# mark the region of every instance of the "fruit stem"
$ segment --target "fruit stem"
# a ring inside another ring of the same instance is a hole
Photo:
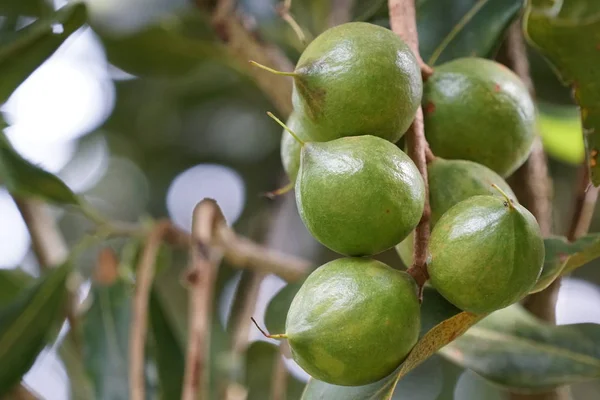
[[[280,120],[270,112],[267,112],[267,115],[274,120],[289,133],[290,133],[295,140],[303,147],[306,143],[302,140],[289,128]]]
[[[289,182],[288,184],[280,188],[273,191],[262,194],[267,198],[272,200],[278,196],[285,194],[292,190],[294,188],[294,184],[293,182]]]
[[[507,206],[511,208],[512,209],[514,209],[513,200],[508,196],[506,192],[501,189],[498,185],[494,184],[490,185],[497,190],[498,190],[506,200]]]
[[[253,317],[251,317],[252,322],[254,323],[257,328],[265,337],[273,339],[286,339],[288,338],[287,334],[268,334],[261,328]]]
[[[298,75],[297,73],[293,72],[289,72],[279,71],[261,64],[255,61],[251,60],[250,59],[249,63],[262,69],[277,75],[286,76],[297,77]]]

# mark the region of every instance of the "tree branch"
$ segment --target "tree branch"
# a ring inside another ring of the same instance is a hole
[[[192,266],[187,278],[191,288],[189,299],[189,317],[188,340],[182,400],[207,399],[208,393],[209,371],[207,367],[209,362],[209,350],[214,284],[216,279],[218,266],[221,261],[223,254],[218,246],[210,246],[216,228],[225,221],[222,212],[214,200],[210,199],[204,199],[194,208],[192,224],[192,241],[190,249]]]
[[[598,196],[599,188],[593,186],[590,181],[589,170],[585,162],[580,169],[580,180],[576,194],[573,213],[569,230],[567,234],[567,238],[569,241],[573,241],[586,234],[588,231],[591,224]]]
[[[146,239],[146,243],[137,266],[135,292],[132,307],[132,319],[130,324],[129,347],[129,355],[130,361],[129,368],[130,390],[130,400],[145,400],[145,389],[144,370],[145,366],[144,357],[144,352],[146,341],[148,318],[148,301],[153,279],[155,262],[163,239],[172,228],[171,222],[167,220],[162,220],[156,224]]]
[[[420,54],[416,21],[416,13],[415,0],[388,0],[391,29],[397,34],[407,43],[415,56],[420,66],[423,80],[427,80],[428,77],[432,75],[433,69],[425,63]]]
[[[429,202],[429,195],[427,165],[427,158],[432,156],[431,152],[428,153],[428,146],[424,132],[423,111],[419,106],[414,120],[406,135],[408,153],[416,165],[423,178],[425,186],[425,205],[423,215],[415,231],[413,265],[408,271],[414,278],[421,289],[429,277],[427,270],[427,251],[430,233],[430,218],[431,212]],[[415,0],[389,0],[390,20],[392,30],[404,39],[410,47],[420,63],[423,76],[427,77],[433,71],[425,64],[420,56],[416,23]]]

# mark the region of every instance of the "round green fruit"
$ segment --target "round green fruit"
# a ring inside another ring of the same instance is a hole
[[[379,261],[362,258],[343,258],[328,263],[315,270],[307,279],[291,303],[286,322],[286,333],[294,360],[308,373],[316,379],[336,385],[357,386],[377,381],[390,374],[400,364],[416,343],[420,329],[420,309],[415,282],[407,273],[395,270]]]
[[[420,104],[423,90],[420,70],[415,57],[406,44],[398,36],[388,29],[368,23],[354,22],[340,25],[325,31],[309,44],[301,56],[293,73],[294,81],[293,102],[295,110],[314,123],[316,129],[312,139],[319,141],[327,141],[342,137],[370,134],[395,142],[404,134],[410,125]]]
[[[424,86],[423,103],[426,136],[432,151],[438,156],[446,158],[471,160],[487,166],[502,176],[506,177],[516,170],[526,159],[530,153],[535,135],[535,107],[526,87],[514,73],[504,66],[491,60],[476,58],[461,58],[437,67]]]
[[[492,185],[496,185],[512,198],[516,198],[512,190],[502,177],[490,169],[480,164],[471,161],[461,160],[448,160],[438,157],[428,164],[429,196],[431,211],[431,227],[433,228],[443,214],[456,204],[471,197],[479,195],[497,195],[498,191]],[[413,244],[413,237],[412,232],[406,239],[395,247],[405,265],[410,266],[412,262]]]
[[[428,267],[430,282],[448,301],[463,310],[475,313],[488,313],[508,306],[519,300],[530,291],[535,284],[541,272],[544,260],[544,244],[538,224],[532,214],[520,205],[502,197],[496,196],[475,196],[458,203],[444,214],[433,229],[429,248],[431,257]]]
[[[302,145],[289,133],[284,129],[282,134],[280,152],[283,167],[288,177],[292,183],[295,183],[300,165],[300,157]],[[306,141],[310,140],[308,124],[302,122],[297,113],[292,113],[285,124],[302,140]]]
[[[424,184],[421,176],[411,159],[392,143],[380,138],[368,135],[342,138],[327,142],[309,142],[304,145],[301,154],[301,163],[295,187],[297,205],[301,217],[307,228],[316,239],[332,250],[345,255],[360,256],[376,254],[392,247],[405,238],[416,226],[421,218],[424,206]]]

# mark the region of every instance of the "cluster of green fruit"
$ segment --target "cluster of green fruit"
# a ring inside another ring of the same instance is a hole
[[[416,58],[405,43],[389,29],[365,23],[348,23],[328,30],[315,39],[302,54],[294,72],[293,111],[281,142],[281,155],[286,172],[295,186],[296,201],[301,218],[312,235],[328,248],[346,256],[317,268],[307,279],[292,302],[286,321],[286,333],[271,337],[288,338],[294,359],[314,378],[337,385],[362,385],[384,378],[400,365],[417,341],[420,329],[420,307],[417,284],[407,272],[397,270],[367,257],[396,246],[407,266],[412,256],[412,232],[422,217],[426,192],[424,182],[412,160],[395,144],[408,129],[419,106],[423,105],[427,140],[437,157],[428,165],[432,231],[429,255],[430,283],[449,301],[466,312],[485,313],[508,306],[523,297],[533,287],[540,274],[544,257],[543,241],[535,218],[518,203],[504,179],[526,160],[533,144],[535,109],[525,87],[511,71],[492,61],[474,58],[459,59],[438,67],[424,85]]]

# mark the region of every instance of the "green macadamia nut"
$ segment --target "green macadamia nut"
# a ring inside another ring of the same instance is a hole
[[[284,170],[292,183],[295,183],[300,165],[300,157],[302,145],[284,129],[282,135],[281,139],[280,154]],[[306,125],[308,124],[302,122],[297,113],[292,113],[286,124],[300,139],[306,141],[310,140],[309,133],[309,129]]]
[[[396,270],[378,261],[364,258],[343,258],[328,263],[318,268],[308,277],[291,304],[286,321],[286,333],[294,360],[308,373],[316,379],[336,385],[357,386],[377,381],[390,374],[404,359],[416,343],[420,329],[420,309],[415,281],[407,273]]]
[[[461,58],[436,67],[434,74],[429,78],[424,86],[423,105],[426,138],[434,154],[443,158],[471,160],[487,166],[505,178],[525,162],[531,150],[536,130],[536,113],[534,104],[524,84],[514,73],[504,66],[494,61],[478,58]]]

